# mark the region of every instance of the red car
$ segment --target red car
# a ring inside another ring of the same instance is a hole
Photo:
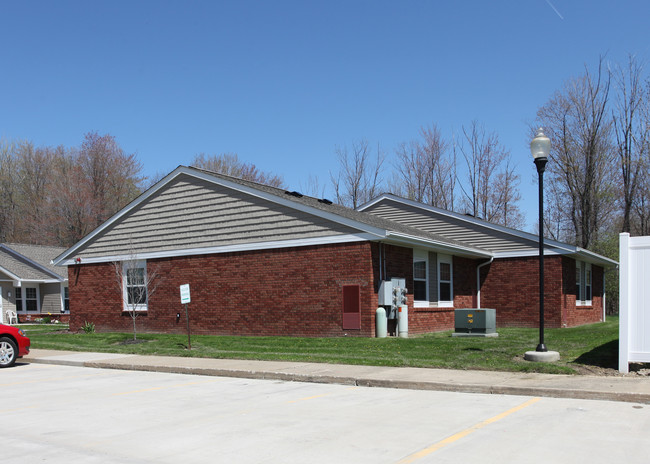
[[[17,358],[21,357],[29,353],[30,345],[30,339],[27,337],[22,329],[16,327],[0,324],[0,368],[13,366]]]

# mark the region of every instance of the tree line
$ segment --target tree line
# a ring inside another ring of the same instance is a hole
[[[126,154],[119,146],[114,137],[93,132],[85,135],[79,147],[37,147],[29,141],[0,141],[0,241],[64,246],[69,247],[89,233],[139,194],[145,178],[141,175],[142,165],[133,154]]]

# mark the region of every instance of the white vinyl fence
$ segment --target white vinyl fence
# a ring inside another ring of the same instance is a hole
[[[628,233],[622,233],[619,237],[619,264],[620,268],[619,287],[619,371],[626,374],[629,370],[629,362],[650,362],[650,237],[630,237]]]

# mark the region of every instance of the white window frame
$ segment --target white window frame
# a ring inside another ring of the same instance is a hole
[[[64,314],[69,314],[69,288],[68,286],[61,283],[60,288],[61,288],[60,292],[61,300],[61,313]],[[65,302],[68,301],[68,309],[66,312],[66,307]],[[65,293],[66,295],[66,290],[68,293],[68,298],[66,298]]]
[[[438,286],[438,307],[453,307],[454,302],[453,283],[453,257],[450,255],[438,254],[438,272],[437,276]],[[440,298],[442,293],[441,290],[441,283],[448,283],[449,285],[450,300],[441,300]],[[448,264],[450,272],[450,279],[447,281],[443,281],[441,278],[442,275],[441,270],[441,265]]]
[[[576,260],[576,287],[578,291],[576,297],[576,306],[592,306],[593,302],[593,272],[591,263]],[[586,299],[587,292],[588,287],[591,298],[590,299]]]
[[[28,315],[37,314],[41,314],[40,299],[40,285],[31,286],[25,285],[26,286],[21,285],[20,287],[13,287],[14,295],[14,301],[18,302],[17,301],[16,296],[16,290],[20,288],[21,296],[21,306],[19,309],[17,303],[15,306],[17,313]],[[27,311],[26,308],[26,291],[28,288],[36,290],[36,311]]]
[[[414,249],[413,252],[413,272],[414,288],[415,286],[415,280],[422,282],[424,280],[426,296],[425,300],[415,300],[415,288],[413,289],[414,301],[414,307],[430,307],[429,296],[429,268],[428,255],[427,251]],[[415,263],[417,262],[425,262],[425,279],[415,279]]]
[[[123,279],[123,311],[130,312],[133,310],[138,311],[148,311],[148,291],[146,283],[147,281],[147,273],[146,260],[139,260],[135,262],[127,261],[122,263],[123,275],[122,273]],[[143,285],[145,293],[145,304],[140,304],[132,305],[128,303],[128,271],[135,269],[143,269]]]

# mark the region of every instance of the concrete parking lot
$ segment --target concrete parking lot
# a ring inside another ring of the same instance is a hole
[[[609,462],[646,463],[650,449],[650,406],[634,403],[388,389],[133,371],[107,370],[43,364],[24,364],[0,371],[1,413],[4,436],[2,454],[6,462],[91,463],[192,463],[217,462],[268,463],[441,463],[466,461],[488,463]]]

